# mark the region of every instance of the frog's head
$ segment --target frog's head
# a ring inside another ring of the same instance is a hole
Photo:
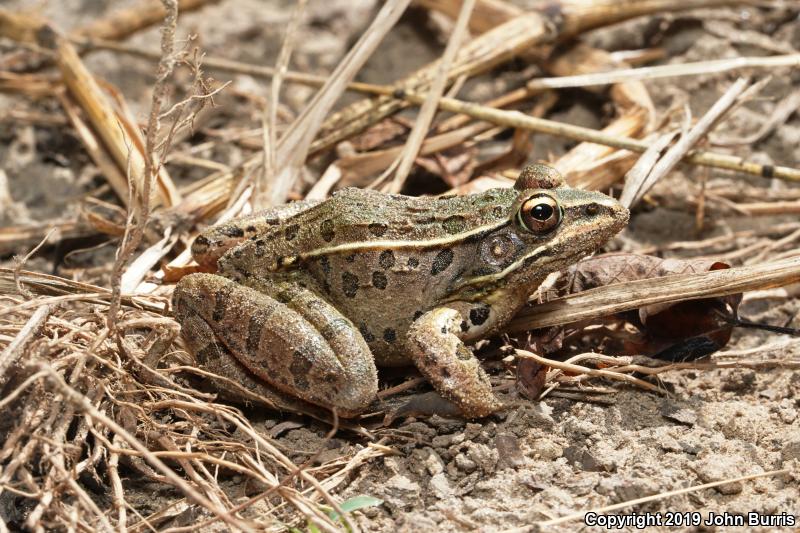
[[[482,287],[494,292],[491,287],[515,290],[519,288],[532,289],[549,274],[573,264],[582,257],[597,250],[626,225],[629,215],[628,210],[612,198],[602,193],[569,188],[557,170],[545,165],[538,164],[525,167],[513,187],[518,193],[508,213],[508,223],[483,237],[478,246],[478,253],[473,264],[473,274],[463,281],[474,289]]]

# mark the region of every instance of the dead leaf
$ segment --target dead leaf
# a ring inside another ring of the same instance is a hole
[[[651,305],[610,317],[603,323],[609,327],[593,329],[589,332],[595,345],[617,355],[637,354],[675,361],[696,359],[714,352],[725,346],[730,339],[742,294],[732,296]],[[602,255],[580,262],[568,269],[566,278],[567,284],[561,291],[570,294],[609,284],[686,273],[697,273],[730,268],[726,263],[705,259],[669,259],[629,253],[616,253]],[[550,350],[560,351],[560,347],[551,341],[558,338],[551,328],[532,338],[531,343],[543,349],[540,353],[546,353]]]

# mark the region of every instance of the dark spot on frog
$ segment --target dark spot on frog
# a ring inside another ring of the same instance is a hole
[[[248,334],[246,344],[248,352],[252,354],[258,353],[262,331],[263,328],[266,322],[266,316],[262,313],[257,313],[250,317],[248,328]]]
[[[354,298],[358,290],[358,286],[359,280],[357,276],[349,272],[342,272],[342,290],[347,297]]]
[[[372,235],[379,237],[384,235],[387,231],[387,227],[385,224],[377,223],[373,223],[369,225],[369,230]]]
[[[256,227],[253,225],[249,225],[248,227],[247,225],[246,232],[249,233],[255,233],[256,231]]]
[[[383,339],[388,343],[393,343],[396,339],[396,333],[394,329],[390,328],[386,328],[383,333]]]
[[[372,286],[380,290],[384,290],[387,286],[388,281],[386,276],[383,272],[379,271],[375,271],[372,275]]]
[[[379,256],[379,264],[383,269],[388,269],[394,266],[395,262],[395,257],[393,251],[389,250],[384,250]]]
[[[195,239],[194,243],[195,245],[203,247],[209,246],[211,244],[209,240],[206,236],[202,235],[200,235]]]
[[[356,254],[354,253],[345,257],[345,260],[350,263],[354,262],[356,257]]]
[[[491,193],[487,192],[483,194],[476,196],[473,201],[473,205],[478,206],[483,206],[491,204],[495,202],[496,196]]]
[[[462,320],[460,324],[460,328],[462,332],[464,332],[468,331],[470,327],[468,322],[466,320]]]
[[[440,374],[442,378],[449,378],[451,374],[450,375],[450,371],[445,367],[442,367],[440,370]]]
[[[471,309],[469,314],[470,320],[473,324],[477,326],[481,325],[486,322],[489,317],[490,313],[490,309],[487,305],[482,307],[476,307]]]
[[[442,224],[445,231],[449,234],[456,234],[464,230],[466,226],[466,220],[463,216],[457,215],[453,215],[444,220]]]
[[[308,383],[307,375],[313,364],[311,358],[306,355],[303,351],[297,350],[293,353],[292,362],[289,369],[291,374],[293,377],[295,386],[299,389],[304,390],[308,389],[309,384]]]
[[[289,241],[293,240],[297,235],[299,231],[299,225],[293,224],[286,227],[285,232],[285,240]]]
[[[327,256],[321,256],[319,259],[319,265],[322,271],[326,276],[330,274],[331,269],[330,262]]]
[[[334,223],[332,219],[327,219],[321,223],[320,228],[320,234],[323,240],[327,242],[332,241],[335,235],[334,227]]]
[[[413,257],[409,257],[407,261],[407,266],[413,269],[419,266],[419,261],[418,259]]]
[[[235,258],[240,258],[243,256],[243,252],[241,248],[235,248],[232,253]]]
[[[232,238],[243,237],[244,233],[243,229],[237,226],[226,226],[221,228],[220,227],[220,232],[224,235]]]
[[[359,326],[359,331],[366,342],[369,343],[375,341],[375,337],[369,330],[365,323],[361,323]]]
[[[447,326],[443,326],[441,329],[441,333],[444,335],[448,334],[448,330]]]
[[[233,290],[233,284],[229,284],[216,291],[215,296],[214,294],[215,306],[212,315],[212,320],[215,322],[219,322],[225,317],[225,312],[229,306],[230,296]]]
[[[454,255],[453,251],[450,249],[444,249],[439,252],[434,259],[431,269],[431,275],[437,275],[447,269],[453,261]]]

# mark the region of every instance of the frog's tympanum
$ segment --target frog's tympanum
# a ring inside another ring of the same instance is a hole
[[[545,277],[599,248],[627,224],[628,211],[605,194],[568,188],[553,168],[534,164],[523,171],[512,189],[495,189],[467,196],[432,198],[389,195],[367,190],[346,189],[319,203],[299,202],[212,227],[196,238],[191,251],[199,264],[219,274],[189,274],[179,282],[174,294],[174,309],[187,342],[201,364],[281,406],[300,399],[350,417],[364,411],[375,399],[378,388],[376,366],[415,365],[442,396],[456,404],[467,418],[483,417],[502,407],[492,392],[488,377],[466,344],[496,333],[514,316]]]

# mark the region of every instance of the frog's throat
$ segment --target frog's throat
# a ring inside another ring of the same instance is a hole
[[[284,258],[283,265],[288,261],[294,262],[327,255],[351,252],[366,251],[378,249],[419,249],[441,247],[458,242],[469,242],[473,240],[478,240],[513,223],[510,219],[503,219],[491,224],[486,224],[458,234],[424,240],[380,240],[361,242],[352,242],[324,248],[320,248],[299,254],[290,258]]]

